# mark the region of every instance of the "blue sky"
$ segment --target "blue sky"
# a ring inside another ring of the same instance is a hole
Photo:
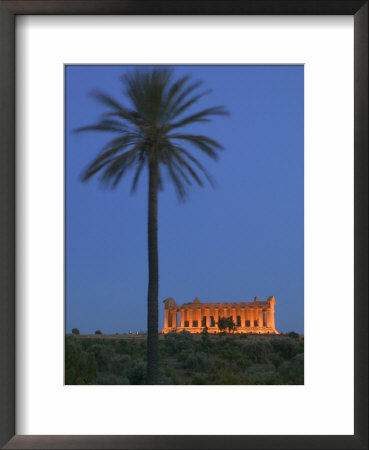
[[[276,300],[276,330],[303,332],[304,288],[304,66],[174,66],[175,77],[188,73],[195,80],[202,80],[205,88],[211,88],[212,92],[201,100],[193,110],[225,104],[230,113],[229,117],[215,117],[213,122],[189,126],[187,132],[205,134],[218,140],[225,148],[217,162],[191,149],[216,180],[216,188],[192,186],[187,203],[180,203],[169,180],[164,179],[164,191],[159,194],[159,328],[163,326],[163,299],[172,296],[179,305],[198,297],[202,301],[252,301],[256,295],[261,301],[274,294]],[[89,132],[77,134],[71,132],[77,127],[96,123],[106,109],[88,94],[93,90],[101,90],[125,102],[123,87],[120,77],[135,66],[66,66],[66,145],[65,150],[66,188],[66,330],[76,327],[83,333],[93,333],[97,329],[110,333],[146,330],[147,316],[147,173],[142,176],[136,195],[130,196],[131,173],[123,180],[115,191],[102,188],[95,177],[85,184],[80,181],[80,174],[111,137],[106,133]]]

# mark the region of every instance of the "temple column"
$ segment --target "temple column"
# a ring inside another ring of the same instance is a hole
[[[267,327],[270,328],[271,328],[271,309],[268,309],[267,312]]]
[[[206,322],[206,326],[209,327],[210,327],[210,308],[206,308],[205,312]]]
[[[198,323],[198,327],[201,327],[201,319],[202,321],[201,314],[201,308],[198,308],[196,312],[197,319]]]
[[[183,328],[184,328],[185,324],[184,325],[185,319],[185,310],[183,307],[180,311],[180,327]]]
[[[249,317],[250,323],[250,327],[254,327],[254,321],[255,319],[254,310],[250,308],[249,311]]]
[[[233,307],[232,310],[232,315],[233,321],[236,325],[237,323],[237,317],[236,308]]]
[[[164,329],[168,328],[168,309],[165,309],[164,312]]]
[[[258,326],[261,327],[263,326],[263,313],[262,309],[259,309],[258,312]]]
[[[268,314],[270,326],[271,328],[275,329],[275,324],[274,313],[274,309],[270,309],[269,311],[268,309]]]
[[[214,317],[215,323],[215,327],[218,327],[217,322],[218,324],[219,318],[219,310],[220,309],[216,308],[214,310]]]
[[[263,327],[266,327],[267,325],[266,315],[267,313],[264,309],[263,314]]]
[[[212,327],[211,316],[214,316],[212,309],[213,308],[209,308],[209,314],[208,312],[209,316],[209,327]]]
[[[189,327],[192,327],[193,325],[193,312],[192,308],[189,308],[187,311],[188,315]]]
[[[245,325],[245,308],[241,308],[240,310],[241,322],[241,327],[243,327],[244,329]]]
[[[246,307],[245,308],[245,322],[248,321],[250,321],[250,325],[251,327],[250,311],[250,309]],[[246,322],[245,325],[246,327]]]
[[[172,328],[177,328],[177,312],[178,311],[174,310],[172,312]]]
[[[259,311],[256,307],[253,311],[254,317],[254,321],[258,321],[257,322],[259,326]]]

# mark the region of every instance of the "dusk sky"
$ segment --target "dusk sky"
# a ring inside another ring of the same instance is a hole
[[[263,301],[272,295],[276,297],[275,318],[277,331],[304,332],[304,66],[189,66],[174,66],[175,78],[189,74],[193,80],[201,80],[213,91],[201,99],[189,112],[223,104],[230,112],[230,117],[214,117],[213,122],[191,125],[182,129],[188,133],[207,135],[219,141],[225,148],[217,162],[212,160],[195,148],[190,149],[217,181],[215,190],[208,184],[203,187],[190,186],[189,199],[184,203],[179,202],[170,180],[164,178],[164,191],[159,193],[159,330],[163,327],[163,300],[171,296],[179,304],[192,301],[197,297],[204,302],[251,302],[256,295]],[[127,104],[120,77],[135,66],[74,66],[66,66],[66,119],[65,123],[66,221],[66,332],[75,327],[82,333],[93,333],[98,329],[107,334],[146,330],[148,266],[147,257],[147,174],[143,175],[135,195],[130,195],[132,172],[123,179],[116,190],[102,188],[96,176],[86,183],[80,181],[81,173],[112,136],[105,132],[72,133],[75,128],[96,123],[107,109],[88,94],[94,90],[101,90]]]

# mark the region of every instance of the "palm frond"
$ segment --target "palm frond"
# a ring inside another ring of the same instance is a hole
[[[120,155],[115,155],[123,148],[118,146],[104,152],[97,157],[87,168],[82,174],[81,179],[84,182],[90,179],[91,177],[104,168],[109,165],[113,165],[115,161],[118,165],[125,163],[126,159],[138,156],[137,155],[137,144],[136,146]],[[106,181],[106,175],[103,179]]]
[[[200,135],[178,134],[167,135],[169,139],[182,140],[189,142],[198,148],[209,156],[214,159],[218,159],[218,154],[216,150],[222,150],[223,148],[217,141],[206,136]]]
[[[143,160],[141,161],[140,161],[137,169],[136,170],[133,180],[131,188],[131,194],[133,194],[136,192],[138,184],[139,179],[143,169],[145,165],[145,161]]]
[[[120,103],[113,98],[107,94],[101,91],[95,90],[94,90],[90,92],[90,95],[101,103],[116,110],[118,110],[125,109]]]
[[[182,77],[177,81],[169,88],[167,97],[166,101],[166,105],[169,106],[177,94],[182,88],[189,79],[189,75],[186,75]]]
[[[85,131],[99,131],[116,132],[121,133],[126,131],[127,130],[125,126],[121,123],[117,121],[111,120],[102,120],[102,121],[94,125],[90,125],[77,128],[72,131],[75,133],[77,133]]]
[[[188,87],[181,91],[181,90],[178,91],[176,96],[174,96],[168,104],[167,107],[167,115],[169,120],[173,120],[172,119],[177,116],[174,115],[175,111],[179,108],[183,100],[192,92],[199,87],[202,83],[202,81],[198,81],[189,85]]]
[[[162,112],[164,102],[165,92],[172,76],[172,71],[166,68],[154,68],[152,71],[145,68],[141,68],[125,75],[123,79],[126,85],[126,92],[132,103],[136,109],[141,115],[145,122],[153,122],[158,121],[159,117]]]
[[[184,111],[194,104],[201,98],[211,92],[211,90],[206,90],[208,91],[204,91],[188,100],[188,101],[178,106],[172,113],[170,119],[172,120],[177,117],[181,115]]]
[[[100,178],[100,182],[107,187],[116,188],[120,180],[124,174],[135,162],[137,155],[137,149],[135,146],[133,149],[113,159],[103,172]]]
[[[215,180],[213,178],[199,161],[186,150],[181,147],[177,146],[174,146],[175,151],[181,153],[197,166],[197,168],[201,171],[208,181],[211,186],[214,187],[216,186]]]
[[[176,172],[176,168],[174,167],[172,162],[170,158],[169,158],[166,165],[170,178],[171,178],[175,188],[178,197],[180,201],[184,201],[186,197],[187,193],[187,192],[177,173]]]
[[[215,116],[219,115],[221,116],[225,116],[229,115],[228,111],[226,110],[224,106],[218,106],[216,107],[208,108],[201,111],[197,113],[191,115],[183,119],[178,122],[170,124],[170,129],[173,129],[181,127],[191,123],[202,122],[209,122],[211,116]]]

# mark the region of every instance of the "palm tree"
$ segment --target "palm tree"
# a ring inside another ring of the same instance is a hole
[[[148,170],[148,256],[149,276],[148,285],[147,354],[147,383],[157,384],[158,349],[158,191],[163,189],[163,171],[166,171],[172,181],[180,199],[184,200],[187,194],[186,187],[194,182],[203,187],[203,176],[212,184],[212,180],[203,166],[188,149],[188,145],[215,159],[222,147],[217,141],[204,135],[192,134],[183,134],[179,129],[185,126],[201,122],[208,122],[212,116],[227,115],[226,109],[222,106],[211,107],[194,113],[188,113],[188,109],[210,91],[200,92],[196,91],[203,82],[190,82],[190,76],[184,76],[174,81],[172,69],[163,68],[140,68],[126,74],[122,78],[128,102],[126,106],[102,92],[94,92],[93,96],[100,102],[109,108],[96,124],[79,128],[74,131],[102,131],[114,135],[101,152],[88,166],[82,176],[82,181],[86,181],[96,174],[100,172],[100,182],[114,189],[129,169],[134,169],[131,193],[135,192],[139,179],[145,166]]]

